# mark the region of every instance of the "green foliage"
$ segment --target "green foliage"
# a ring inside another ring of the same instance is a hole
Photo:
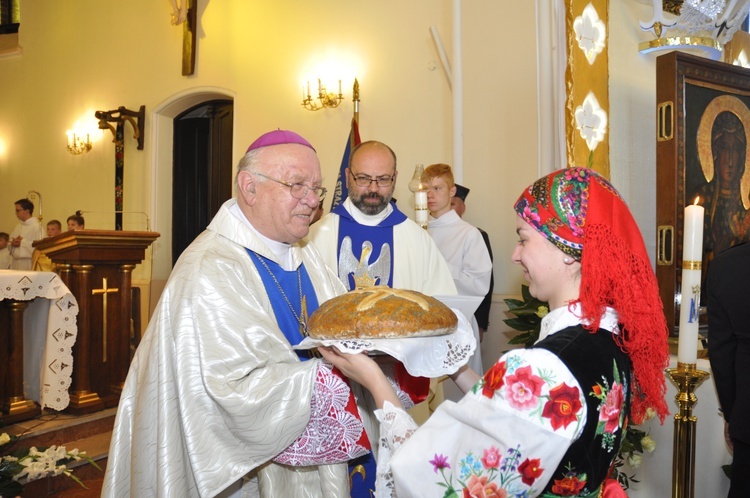
[[[538,340],[541,324],[541,320],[549,311],[547,303],[541,301],[531,295],[527,285],[522,285],[522,296],[523,300],[513,299],[504,299],[510,313],[516,316],[515,318],[505,319],[504,322],[511,328],[520,332],[509,341],[509,344],[522,344],[529,348]]]

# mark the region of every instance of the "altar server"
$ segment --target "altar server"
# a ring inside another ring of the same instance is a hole
[[[428,231],[447,263],[459,295],[483,298],[488,293],[492,271],[492,262],[481,234],[478,229],[461,218],[451,205],[451,199],[457,192],[451,167],[446,164],[432,164],[425,169],[423,180],[428,185],[427,200],[430,217],[428,223]],[[483,372],[479,330],[476,318],[472,315],[469,319],[478,345],[469,362],[469,366],[477,372]],[[461,395],[459,390],[446,387],[445,396],[457,402]]]
[[[668,364],[667,327],[653,270],[641,234],[628,208],[613,186],[599,174],[586,168],[567,168],[543,177],[523,191],[515,204],[518,243],[511,259],[522,268],[532,295],[548,303],[552,311],[544,317],[539,339],[533,348],[506,352],[481,378],[469,369],[461,369],[453,378],[468,392],[458,404],[446,400],[422,427],[418,427],[399,406],[393,391],[383,377],[377,364],[365,354],[347,355],[335,349],[322,349],[323,355],[353,379],[367,387],[382,410],[375,412],[382,424],[377,497],[484,496],[602,496],[626,496],[616,481],[608,479],[628,422],[639,424],[652,409],[662,422],[668,413],[663,370]]]
[[[34,250],[32,243],[43,238],[43,234],[41,225],[38,219],[33,216],[34,204],[26,198],[15,201],[15,211],[19,222],[14,229],[10,236],[11,252],[12,258],[11,269],[28,271],[32,269],[32,255]]]
[[[0,269],[9,269],[12,262],[12,257],[10,252],[9,243],[10,238],[8,233],[4,232],[0,232]]]
[[[489,289],[487,293],[474,314],[479,328],[479,336],[481,341],[483,334],[487,332],[489,325],[489,319],[492,301],[492,296],[494,288],[494,276],[491,274]],[[466,199],[470,191],[468,188],[455,183],[456,188],[456,192],[451,201],[451,207],[462,219],[466,209]],[[486,231],[479,227],[477,227],[483,239],[491,261],[493,261],[493,255],[489,235]]]

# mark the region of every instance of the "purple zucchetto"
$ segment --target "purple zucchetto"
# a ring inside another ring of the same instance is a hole
[[[273,131],[265,133],[255,140],[247,149],[246,153],[259,148],[276,145],[289,144],[298,144],[306,146],[315,151],[314,147],[305,139],[297,133],[286,130],[277,129]]]

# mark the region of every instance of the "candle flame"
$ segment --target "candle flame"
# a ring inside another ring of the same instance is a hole
[[[693,205],[699,205],[700,200],[700,196],[696,196],[695,200],[694,201]]]

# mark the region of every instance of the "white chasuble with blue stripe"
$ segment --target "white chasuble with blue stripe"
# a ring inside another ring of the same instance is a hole
[[[248,253],[253,261],[260,276],[272,306],[279,328],[293,347],[298,344],[305,338],[307,317],[315,311],[319,305],[315,290],[303,262],[296,271],[286,271],[279,264],[248,249]],[[312,357],[309,351],[296,351],[299,358],[304,361]],[[303,296],[306,304],[303,309]]]
[[[359,224],[344,207],[342,203],[331,212],[339,215],[338,246],[338,274],[340,279],[349,291],[356,288],[355,280],[364,276],[368,276],[375,280],[374,285],[386,285],[392,287],[393,265],[393,227],[406,220],[406,215],[397,209],[395,203],[391,203],[392,213],[375,226],[367,226]]]

